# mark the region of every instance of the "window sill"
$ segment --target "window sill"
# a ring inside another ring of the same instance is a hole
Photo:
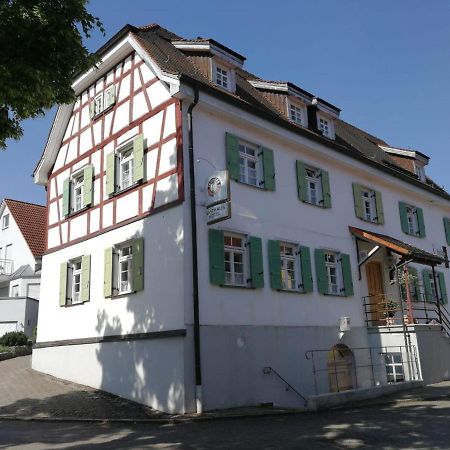
[[[118,190],[113,193],[109,195],[109,198],[112,198],[121,194],[132,190],[143,183],[145,181],[141,180],[139,181],[134,183],[126,188]]]
[[[309,205],[323,209],[332,209],[326,207],[321,203],[313,203],[306,200],[300,200],[304,203],[308,205]]]
[[[235,181],[239,184],[247,186],[260,191],[264,191],[271,192],[271,191],[263,187],[264,184],[260,186],[257,186],[249,183],[243,182],[239,180],[233,180]]]
[[[91,118],[92,121],[96,121],[97,119],[101,117],[105,114],[113,109],[115,105],[115,103],[114,103],[107,108],[96,114]]]
[[[68,307],[73,307],[82,305],[87,302],[78,302],[76,303],[66,304],[61,307],[63,307],[67,308]]]
[[[117,294],[114,294],[110,296],[104,297],[112,300],[126,297],[132,294],[134,294],[138,291],[128,291],[126,292],[121,293]]]
[[[362,218],[357,218],[366,223],[368,223],[377,225],[381,225],[383,224],[377,221],[379,220],[369,220]]]
[[[250,286],[240,285],[222,284],[221,283],[220,287],[236,289],[243,289],[248,290],[257,289]]]
[[[76,216],[86,211],[90,208],[90,205],[82,208],[80,210],[74,211],[70,213],[66,216],[64,217],[68,218],[71,218]]]
[[[285,289],[276,289],[277,292],[292,294],[305,294],[307,293],[303,290],[298,290],[300,289],[295,290]]]

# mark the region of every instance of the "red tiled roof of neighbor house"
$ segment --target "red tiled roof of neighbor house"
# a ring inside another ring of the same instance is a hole
[[[34,257],[41,257],[45,250],[46,240],[46,208],[45,206],[9,199],[5,199],[5,202],[9,210],[18,226]]]

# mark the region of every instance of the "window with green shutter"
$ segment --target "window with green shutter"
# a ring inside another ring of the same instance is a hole
[[[79,304],[90,301],[90,276],[91,260],[90,255],[84,255],[84,256],[70,260],[69,262],[65,262],[60,265],[60,277],[59,300],[60,306]]]
[[[408,266],[408,274],[406,278],[406,272],[402,272],[400,280],[400,286],[402,298],[405,302],[407,298],[406,285],[406,281],[408,281],[410,296],[412,301],[421,301],[420,285],[419,281],[418,272],[416,268]]]
[[[106,191],[107,195],[113,195],[116,190],[115,178],[116,164],[116,156],[114,152],[110,152],[106,157]]]
[[[319,293],[324,295],[328,294],[328,282],[327,269],[325,261],[325,250],[321,249],[315,249],[315,265],[316,271],[317,285]]]
[[[133,180],[135,184],[144,180],[144,135],[140,134],[133,139],[134,166]]]
[[[70,178],[68,178],[64,180],[63,185],[63,197],[62,208],[63,214],[64,216],[68,216],[70,212]]]
[[[82,269],[81,278],[81,299],[82,303],[90,301],[90,281],[91,263],[91,259],[90,255],[84,255],[81,260],[81,271]]]
[[[274,154],[273,150],[247,141],[237,136],[227,132],[225,136],[227,167],[229,173],[230,179],[244,184],[248,184],[263,189],[273,191],[275,190],[275,177]]]
[[[67,262],[65,262],[60,264],[60,273],[59,294],[59,305],[64,307],[67,303],[67,284],[68,266]]]
[[[422,272],[422,278],[424,289],[425,300],[428,302],[433,302],[433,298],[435,295],[433,291],[434,291],[434,285],[432,281],[432,271],[428,269],[423,269]]]
[[[329,175],[326,170],[315,168],[306,164],[302,161],[296,161],[297,188],[298,192],[298,196],[300,200],[306,203],[327,208],[331,208],[331,197]]]
[[[332,250],[315,249],[315,263],[318,289],[320,294],[339,296],[353,296],[354,294],[350,259],[349,255],[336,252]]]
[[[84,168],[83,173],[83,207],[87,207],[91,205],[93,200],[93,186],[94,170],[93,165],[89,165]]]
[[[357,183],[352,183],[353,191],[355,214],[359,219],[373,223],[384,224],[384,216],[381,193],[365,187]]]
[[[214,229],[208,229],[209,243],[209,258],[210,276],[210,280],[211,284],[217,285],[221,285],[225,284],[225,264],[224,241],[224,235],[223,231]]]
[[[262,240],[258,237],[250,236],[248,240],[250,259],[250,283],[253,288],[263,288],[264,286],[263,258],[262,251]]]
[[[424,216],[423,211],[421,208],[409,205],[403,202],[399,202],[399,209],[401,225],[402,231],[406,234],[422,238],[426,236]]]
[[[104,252],[104,287],[103,291],[105,299],[113,295],[113,262],[114,252],[113,247],[107,247]]]
[[[273,240],[269,240],[268,243],[269,268],[270,272],[270,285],[272,289],[277,290],[282,289],[281,264],[280,251],[280,245],[279,241]]]
[[[311,260],[310,251],[309,247],[303,246],[299,246],[300,260],[300,265],[302,280],[302,287],[304,293],[308,293],[313,291],[313,282],[311,264]]]
[[[353,296],[354,294],[351,265],[350,260],[350,256],[347,254],[340,254],[340,260],[342,273],[343,285],[341,291],[344,296]]]
[[[444,229],[446,240],[447,245],[450,245],[450,218],[446,217],[444,217],[443,220],[444,225]]]
[[[447,304],[448,303],[448,299],[444,273],[440,272],[438,274],[438,279],[440,295],[440,299],[443,304]]]
[[[132,247],[132,275],[133,279],[132,284],[132,290],[135,292],[142,291],[144,288],[144,238],[138,238],[133,240]]]
[[[320,173],[322,188],[322,204],[324,208],[331,208],[331,195],[330,188],[329,173],[321,168]]]

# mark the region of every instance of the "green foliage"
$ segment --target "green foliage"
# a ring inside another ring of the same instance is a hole
[[[9,347],[8,347],[1,345],[0,346],[0,353],[8,352],[9,351]]]
[[[6,346],[7,347],[18,346],[27,345],[28,341],[28,337],[22,332],[9,332],[5,334],[0,338],[0,345]]]
[[[71,84],[75,75],[86,70],[98,61],[97,56],[90,53],[83,44],[83,36],[89,38],[92,30],[97,28],[104,34],[103,26],[99,19],[86,11],[87,0],[0,0],[0,47],[1,51],[0,66],[0,148],[6,148],[6,138],[19,139],[22,134],[20,123],[23,119],[36,117],[55,104],[70,103],[75,99]]]

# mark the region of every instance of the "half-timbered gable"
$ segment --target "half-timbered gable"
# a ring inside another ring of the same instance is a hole
[[[52,250],[93,236],[133,220],[147,216],[157,210],[181,199],[183,194],[181,159],[180,109],[178,100],[171,97],[167,88],[141,58],[133,52],[81,93],[76,100],[48,181],[48,250]],[[128,172],[124,174],[121,166],[122,152],[129,149],[132,163]],[[127,178],[121,186],[120,176]]]

